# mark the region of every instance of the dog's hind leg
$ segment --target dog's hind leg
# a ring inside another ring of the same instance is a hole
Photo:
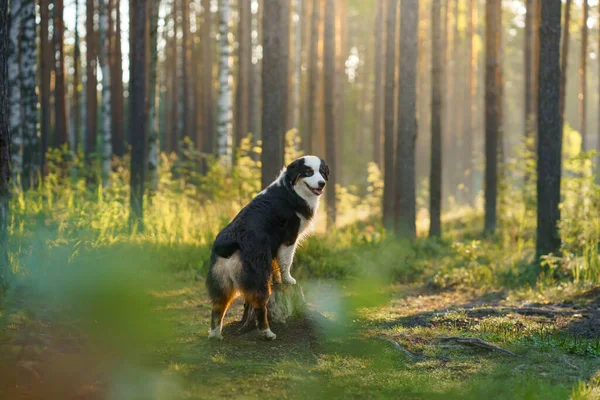
[[[256,319],[256,321],[261,337],[267,340],[273,340],[277,337],[270,329],[268,320],[267,309],[267,305],[269,298],[269,292],[255,292],[250,294],[246,294],[246,301],[253,307]]]
[[[215,339],[222,340],[223,336],[221,335],[223,319],[230,305],[235,297],[233,291],[227,291],[217,298],[212,299],[211,325],[211,329],[209,333],[209,339]]]

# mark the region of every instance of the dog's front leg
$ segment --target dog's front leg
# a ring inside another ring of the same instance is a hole
[[[277,256],[281,274],[282,280],[284,283],[291,284],[296,284],[296,280],[291,276],[290,271],[295,251],[295,243],[294,245],[288,246],[283,245],[279,248]]]

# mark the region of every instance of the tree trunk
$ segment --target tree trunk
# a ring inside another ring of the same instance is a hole
[[[282,32],[289,28],[284,22],[284,11],[290,9],[282,4],[288,0],[273,0],[264,2],[263,21],[263,48],[262,93],[263,98],[262,109],[262,140],[263,144],[262,159],[262,173],[261,184],[264,189],[278,174],[284,163],[284,148],[288,85],[287,72],[287,58],[289,42],[285,40],[286,35]]]
[[[466,89],[467,91],[465,113],[464,146],[464,152],[465,156],[464,163],[465,190],[467,195],[468,203],[473,204],[475,194],[474,191],[475,186],[474,184],[473,145],[474,137],[473,132],[475,128],[476,100],[477,66],[477,57],[474,40],[475,36],[475,26],[477,22],[477,8],[475,0],[468,0],[467,23],[467,80]]]
[[[325,155],[328,165],[336,166],[336,128],[335,113],[336,79],[335,74],[336,70],[335,49],[335,0],[326,0],[326,5],[324,17],[325,26],[324,35],[324,74],[325,78],[324,93],[324,104],[326,147]],[[335,228],[336,220],[336,175],[340,174],[340,171],[335,171],[329,176],[328,188],[326,196],[327,228],[330,231]]]
[[[8,89],[9,91],[9,105],[10,109],[9,116],[9,126],[11,145],[11,152],[12,178],[14,182],[18,182],[18,178],[22,173],[23,160],[22,157],[23,132],[22,127],[21,102],[21,86],[17,84],[10,84]],[[10,40],[7,64],[8,70],[8,82],[19,82],[20,78],[19,55],[19,46],[21,34],[21,16],[22,0],[10,0],[10,25],[9,40]]]
[[[538,131],[540,136],[538,142],[538,165],[537,198],[538,202],[537,217],[537,234],[536,251],[537,259],[546,254],[559,251],[560,245],[560,238],[557,225],[560,219],[560,212],[559,208],[560,198],[562,135],[560,128],[559,103],[560,79],[561,1],[557,0],[543,0],[540,33],[540,55],[538,109]]]
[[[248,120],[248,130],[253,136],[253,140],[255,141],[259,138],[260,106],[260,96],[259,92],[260,84],[260,71],[257,50],[259,43],[258,33],[259,29],[258,25],[259,21],[258,14],[258,1],[252,3],[256,5],[255,12],[250,14],[250,25],[252,34],[251,36],[250,59],[251,59],[248,84],[249,99],[248,110],[249,115]]]
[[[22,184],[25,189],[29,188],[36,184],[40,165],[39,145],[37,132],[38,118],[38,95],[36,89],[36,71],[37,61],[36,28],[35,19],[36,13],[35,0],[24,0],[21,5],[22,25],[21,50],[20,62],[21,80],[21,100],[23,116],[22,128],[23,140],[23,167]]]
[[[72,126],[74,140],[73,149],[76,154],[79,152],[79,148],[81,141],[81,92],[80,88],[81,82],[81,54],[80,45],[79,22],[79,0],[75,0],[75,29],[74,33],[75,37],[74,51],[73,80],[72,84],[73,102],[71,112],[73,119],[73,128]]]
[[[416,105],[416,96],[418,45],[419,1],[415,0],[401,0],[400,42],[398,62],[400,67],[400,73],[398,97],[398,136],[396,152],[396,177],[395,204],[396,232],[398,236],[410,239],[416,239],[416,216],[415,149],[417,134]]]
[[[147,147],[147,123],[148,119],[146,103],[148,94],[147,89],[146,69],[148,32],[147,15],[148,5],[146,0],[133,0],[132,28],[133,32],[130,49],[130,104],[129,108],[130,116],[129,121],[133,121],[129,124],[131,145],[131,161],[130,228],[132,232],[136,230],[139,232],[143,231],[143,201],[144,193],[145,155]]]
[[[238,25],[238,76],[236,84],[235,135],[234,148],[237,150],[242,139],[249,134],[249,130],[248,121],[250,112],[249,107],[249,92],[250,70],[252,59],[252,55],[251,30],[250,26],[251,22],[251,6],[250,1],[238,1],[240,19]]]
[[[395,61],[397,0],[388,0],[387,8],[386,29],[386,50],[384,108],[384,182],[383,205],[383,220],[385,228],[392,232],[394,228],[394,192],[395,184],[394,171],[394,154],[395,150],[394,141],[395,102],[394,98],[395,86]]]
[[[179,106],[180,98],[178,94],[179,85],[178,74],[180,67],[178,52],[177,39],[178,26],[177,17],[177,11],[176,2],[173,1],[171,13],[173,35],[171,39],[171,57],[171,63],[172,65],[171,74],[169,78],[171,82],[171,114],[170,118],[171,122],[170,128],[169,143],[169,150],[172,152],[178,152],[178,144],[180,139],[178,135],[179,120],[180,116],[179,111]]]
[[[124,113],[123,94],[123,76],[122,61],[121,38],[121,22],[120,1],[116,1],[116,7],[115,32],[113,44],[111,52],[112,53],[111,78],[111,90],[112,134],[112,150],[114,155],[118,157],[123,157],[125,153],[124,122],[123,113]]]
[[[432,90],[431,109],[431,157],[430,186],[430,226],[429,237],[437,237],[441,236],[441,213],[442,191],[442,143],[441,128],[442,94],[442,76],[443,72],[442,55],[443,54],[442,43],[441,8],[441,0],[433,0],[432,5],[431,23],[432,31],[432,65],[431,86]]]
[[[535,6],[533,19],[533,30],[532,34],[533,38],[532,51],[532,69],[533,67],[532,77],[531,100],[532,104],[530,107],[533,115],[531,118],[533,122],[531,124],[532,129],[530,136],[533,142],[537,144],[538,136],[536,130],[537,111],[538,103],[539,74],[538,75],[539,67],[540,37],[539,35],[541,14],[541,6],[542,0],[534,0]]]
[[[192,59],[191,55],[190,24],[190,2],[186,0],[181,1],[182,29],[182,69],[182,100],[181,104],[183,113],[181,118],[182,124],[182,138],[187,138],[191,140],[195,140],[194,129],[192,125],[192,114],[193,114],[191,70]],[[151,41],[154,34],[151,30]],[[154,91],[151,87],[150,91],[151,95]],[[154,98],[151,98],[150,102],[154,102]]]
[[[55,126],[55,134],[58,146],[62,146],[69,143],[67,106],[66,99],[66,87],[64,47],[64,32],[63,13],[64,9],[63,0],[55,0],[54,5],[54,41],[56,58],[55,67],[55,105],[56,109]]]
[[[0,300],[5,294],[11,272],[11,268],[8,256],[8,226],[10,218],[9,213],[9,204],[10,156],[9,104],[8,93],[10,82],[14,82],[9,79],[8,73],[9,62],[8,58],[10,53],[8,2],[5,0],[0,3]]]
[[[559,107],[559,112],[561,132],[563,131],[565,116],[565,109],[566,87],[570,41],[570,28],[571,12],[572,0],[567,0],[565,7],[565,19],[562,40],[561,63],[560,88]]]
[[[86,158],[89,162],[91,154],[95,152],[97,129],[97,92],[96,57],[97,53],[96,48],[96,34],[94,30],[94,15],[95,13],[94,0],[87,0],[86,5],[86,71],[87,75],[86,90],[86,131],[85,152]]]
[[[302,49],[302,26],[303,18],[302,7],[303,3],[302,0],[294,0],[294,11],[296,18],[294,21],[294,69],[292,105],[292,120],[290,126],[298,131],[300,128],[300,120],[301,84]]]
[[[204,17],[201,31],[202,39],[202,59],[205,66],[203,72],[201,79],[203,80],[203,116],[202,129],[204,137],[203,144],[204,142],[203,152],[208,155],[214,154],[214,132],[213,99],[213,44],[211,34],[211,23],[210,0],[202,0],[203,15]],[[206,163],[204,167],[206,171]]]
[[[218,139],[217,152],[220,162],[227,166],[231,165],[232,155],[232,141],[231,96],[230,77],[231,73],[230,69],[231,45],[229,38],[230,29],[229,24],[231,12],[231,0],[221,0],[219,7],[219,41],[218,45],[219,59],[219,88],[217,104],[217,137]]]
[[[579,129],[582,140],[582,151],[588,151],[587,113],[587,70],[588,48],[588,31],[587,22],[589,18],[589,4],[588,0],[583,0],[583,16],[581,32],[581,51],[580,56],[579,79],[578,113],[579,125]]]
[[[383,84],[383,73],[382,60],[384,57],[383,49],[384,33],[383,12],[384,0],[377,0],[377,8],[375,22],[375,47],[374,66],[375,70],[374,77],[375,81],[374,85],[373,102],[373,160],[381,170],[382,166],[382,136],[381,132],[382,126]]]
[[[103,184],[106,185],[111,171],[112,144],[111,139],[111,84],[110,80],[111,74],[110,69],[109,58],[110,44],[108,38],[108,15],[110,8],[108,4],[109,0],[99,0],[99,36],[100,40],[99,53],[99,57],[100,67],[102,71],[102,94],[101,109],[102,131],[102,149],[101,153],[102,161],[102,170]]]
[[[150,0],[150,41],[150,45],[149,76],[149,119],[148,124],[149,132],[148,155],[148,173],[152,190],[158,189],[158,157],[159,149],[158,126],[158,113],[159,99],[156,95],[157,91],[157,73],[158,51],[157,42],[158,44],[158,24],[160,0]]]
[[[319,34],[320,14],[319,10],[320,0],[313,0],[312,3],[310,40],[309,53],[308,88],[307,105],[308,109],[306,125],[306,131],[304,137],[304,149],[307,154],[313,154],[316,149],[316,142],[318,127],[318,106],[317,102],[318,96],[319,64],[319,54],[318,50],[319,44]]]
[[[523,51],[524,59],[524,101],[525,105],[524,110],[524,136],[526,142],[531,140],[534,130],[535,120],[535,116],[533,112],[533,77],[534,73],[533,64],[533,31],[535,6],[536,0],[526,0],[525,32],[524,37],[524,47]]]
[[[498,15],[498,0],[491,0],[486,3],[486,32],[485,45],[486,69],[485,80],[486,84],[485,95],[485,128],[486,132],[485,141],[485,219],[484,231],[489,232],[495,231],[497,223],[498,165],[497,161],[498,151],[498,134],[499,130],[498,111],[498,97],[499,42],[501,23],[501,15]]]
[[[50,88],[50,80],[53,61],[54,59],[50,40],[49,39],[49,20],[50,22],[49,8],[50,0],[40,0],[40,95],[41,99],[40,103],[41,113],[41,154],[40,167],[42,171],[44,170],[46,153],[48,149],[51,131]]]

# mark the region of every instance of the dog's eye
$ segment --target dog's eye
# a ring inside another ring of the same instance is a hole
[[[308,169],[305,173],[306,176],[309,177],[313,176],[314,174],[314,172],[311,168],[309,171]]]

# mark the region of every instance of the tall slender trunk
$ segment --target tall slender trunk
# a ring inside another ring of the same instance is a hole
[[[394,166],[394,154],[395,150],[394,141],[395,102],[394,98],[395,86],[395,65],[396,57],[395,53],[396,43],[396,18],[397,0],[388,0],[386,24],[385,92],[384,95],[384,183],[383,206],[383,220],[385,228],[391,231],[394,229],[394,194],[395,182],[394,175],[395,171]]]
[[[476,98],[477,84],[477,65],[478,57],[475,50],[475,26],[477,23],[477,5],[476,0],[468,0],[467,25],[467,83],[466,88],[467,92],[465,112],[464,146],[465,160],[465,184],[469,203],[473,203],[475,194],[473,155],[474,130],[476,129],[476,122],[475,120],[477,104]]]
[[[202,39],[202,59],[205,66],[203,70],[202,81],[203,79],[203,102],[204,106],[203,115],[203,124],[202,129],[204,137],[204,145],[203,152],[208,155],[214,154],[214,120],[213,97],[213,43],[211,35],[211,25],[212,19],[210,9],[210,0],[202,0],[203,16],[203,23],[201,33]]]
[[[157,97],[157,73],[158,51],[157,42],[158,44],[158,24],[160,0],[149,0],[150,4],[149,16],[150,18],[149,68],[149,85],[148,89],[149,93],[149,117],[148,126],[149,130],[148,157],[148,170],[151,188],[155,191],[158,187],[158,164],[159,142],[158,131],[159,133],[158,120],[159,97]]]
[[[398,138],[396,152],[396,175],[395,206],[396,232],[398,236],[412,239],[416,239],[416,165],[415,150],[417,134],[416,106],[417,84],[418,40],[419,6],[419,0],[401,0],[400,7],[401,18],[400,23],[400,36],[399,55],[398,59],[400,71],[398,98]]]
[[[63,11],[64,9],[63,0],[55,0],[54,5],[55,5],[54,34],[54,41],[56,58],[55,67],[55,108],[56,106],[55,133],[58,146],[62,146],[69,143],[67,106],[66,99],[66,85],[64,55],[64,34]]]
[[[17,177],[22,174],[23,161],[22,154],[23,137],[21,107],[21,86],[17,84],[9,84],[9,126],[11,145],[11,150],[12,180],[17,183]],[[21,16],[22,0],[10,0],[10,11],[9,50],[7,62],[9,82],[19,82],[20,78],[19,55],[19,46],[21,34]]]
[[[326,5],[324,17],[324,73],[325,77],[324,94],[325,129],[326,135],[326,158],[329,165],[336,166],[336,145],[335,96],[336,84],[335,73],[336,69],[335,50],[336,45],[335,40],[335,0],[326,0]],[[329,185],[326,197],[327,223],[327,230],[335,229],[336,219],[336,190],[335,186],[337,173],[335,172],[329,176]]]
[[[102,141],[102,149],[101,153],[102,161],[102,170],[103,182],[106,186],[111,170],[112,143],[111,140],[111,85],[110,78],[111,76],[109,58],[110,50],[110,44],[108,38],[108,14],[110,11],[109,0],[99,0],[99,57],[100,67],[102,71],[102,94],[101,109],[102,131],[101,137]]]
[[[318,135],[318,93],[319,69],[318,65],[319,61],[319,34],[320,14],[319,10],[320,0],[312,0],[311,28],[309,58],[308,85],[308,97],[307,101],[309,110],[308,115],[308,119],[306,125],[306,131],[304,137],[304,146],[306,154],[313,154],[316,149],[316,142]]]
[[[73,102],[71,112],[73,116],[73,130],[74,142],[73,149],[76,154],[78,153],[81,139],[81,92],[80,88],[81,82],[81,54],[80,45],[79,22],[79,0],[75,0],[75,25],[74,34],[75,36],[73,68],[73,80],[72,84]]]
[[[501,24],[497,21],[501,20],[501,15],[498,15],[498,3],[502,0],[489,0],[486,4],[486,28],[485,47],[486,69],[485,78],[486,86],[485,91],[485,128],[486,132],[485,141],[485,222],[484,228],[486,232],[493,232],[496,228],[497,223],[498,167],[498,135],[499,131],[498,110],[499,92],[498,81],[500,32]]]
[[[169,148],[171,152],[178,152],[179,134],[179,119],[181,116],[179,109],[180,96],[178,94],[179,85],[178,72],[181,68],[179,63],[180,59],[178,54],[177,37],[178,26],[177,19],[177,2],[173,0],[171,13],[171,17],[173,22],[173,34],[171,46],[172,47],[171,60],[172,66],[170,79],[171,83],[171,124]]]
[[[146,166],[147,132],[147,96],[148,92],[146,71],[147,59],[148,24],[147,20],[148,0],[133,0],[131,17],[132,21],[132,37],[130,51],[130,104],[129,109],[130,115],[129,122],[130,138],[132,147],[131,154],[131,161],[130,224],[131,230],[143,231],[143,210],[144,182]]]
[[[560,128],[559,103],[560,71],[561,5],[559,0],[548,1],[544,0],[542,6],[540,33],[540,56],[538,110],[538,129],[539,135],[538,146],[537,217],[537,230],[536,253],[537,259],[546,254],[559,251],[561,242],[557,224],[560,219],[560,191],[561,169],[562,135]]]
[[[382,167],[382,119],[383,93],[383,70],[382,61],[384,57],[383,47],[384,35],[384,29],[383,12],[384,0],[377,0],[377,8],[375,22],[375,47],[374,66],[375,70],[374,75],[373,111],[373,160],[381,170]]]
[[[50,0],[40,0],[40,91],[41,103],[40,101],[41,115],[41,154],[40,167],[42,171],[44,170],[46,153],[48,149],[51,131],[50,82],[53,59],[53,55],[52,46],[49,37],[49,25],[50,17],[49,8]]]
[[[441,214],[442,192],[442,156],[441,116],[442,108],[442,80],[443,68],[442,53],[443,55],[442,42],[441,11],[441,0],[432,0],[431,26],[432,34],[432,61],[431,84],[432,95],[431,100],[431,160],[430,183],[430,226],[429,237],[441,236]]]
[[[561,132],[563,131],[565,116],[565,107],[566,87],[570,41],[570,32],[571,12],[572,0],[566,0],[564,26],[562,40],[561,62],[561,66],[559,104],[560,128]]]
[[[230,28],[231,0],[221,0],[219,6],[219,44],[218,48],[219,54],[219,88],[217,104],[217,135],[218,141],[217,154],[223,164],[230,165],[232,157],[232,106],[230,80],[231,71],[230,70],[231,44],[229,38]]]
[[[123,157],[125,153],[125,148],[124,127],[125,123],[123,114],[124,112],[123,87],[123,68],[121,43],[122,39],[121,34],[121,22],[120,1],[117,0],[115,9],[116,13],[115,24],[115,32],[111,50],[113,63],[111,65],[111,91],[112,131],[112,150],[114,155],[118,157]]]
[[[303,0],[294,0],[294,12],[296,16],[294,23],[294,71],[292,103],[292,116],[291,127],[300,130],[300,120],[301,84],[302,49],[302,30],[303,14],[302,12]]]
[[[250,54],[251,62],[249,66],[250,70],[250,75],[248,83],[249,102],[248,109],[249,114],[248,121],[248,129],[252,134],[254,140],[257,140],[259,136],[260,110],[260,97],[259,93],[260,83],[260,71],[257,50],[259,43],[258,33],[259,29],[258,24],[259,20],[258,15],[258,0],[252,2],[257,6],[252,6],[252,10],[255,10],[250,15],[251,22],[250,25],[252,34],[251,35],[251,43]]]
[[[37,132],[38,116],[38,96],[36,88],[36,71],[37,59],[36,28],[35,19],[36,13],[35,0],[24,0],[21,7],[22,23],[22,28],[20,64],[21,78],[21,100],[23,116],[22,128],[23,136],[23,170],[22,183],[24,188],[28,188],[36,184],[40,166],[40,161],[39,144]]]
[[[86,90],[86,129],[85,152],[86,157],[89,162],[89,157],[94,153],[96,145],[97,125],[97,77],[96,72],[97,68],[96,61],[97,53],[96,48],[97,44],[96,37],[96,33],[94,30],[94,17],[95,13],[94,0],[86,0],[86,71],[87,75]]]
[[[525,105],[524,110],[524,138],[528,139],[531,138],[535,129],[534,126],[536,123],[532,107],[533,105],[532,99],[533,97],[533,77],[534,73],[533,66],[533,30],[535,6],[536,0],[526,0],[526,5],[525,28],[523,53],[524,57],[524,101]]]
[[[250,30],[251,18],[251,6],[250,1],[238,1],[240,19],[238,25],[238,75],[236,85],[235,129],[235,136],[234,149],[238,148],[242,139],[249,133],[248,121],[250,112],[249,107],[249,94],[250,68],[252,56],[251,29]]]
[[[588,29],[587,22],[589,18],[589,4],[588,0],[583,0],[583,16],[581,32],[581,50],[580,57],[579,80],[578,112],[579,124],[579,129],[582,139],[582,151],[588,151],[587,113],[587,71],[588,49]]]
[[[181,104],[183,112],[181,120],[183,124],[182,137],[187,137],[188,139],[195,140],[195,135],[193,134],[192,117],[192,97],[191,66],[192,61],[191,56],[190,9],[190,2],[186,0],[181,1],[182,29],[182,54],[181,52],[182,62],[182,100]]]
[[[8,226],[10,218],[9,200],[10,192],[9,187],[10,173],[10,141],[9,118],[10,120],[9,108],[8,89],[10,85],[10,80],[7,73],[9,65],[8,56],[10,52],[8,1],[3,1],[0,5],[0,301],[4,295],[8,286],[11,272],[11,268],[8,256]]]

